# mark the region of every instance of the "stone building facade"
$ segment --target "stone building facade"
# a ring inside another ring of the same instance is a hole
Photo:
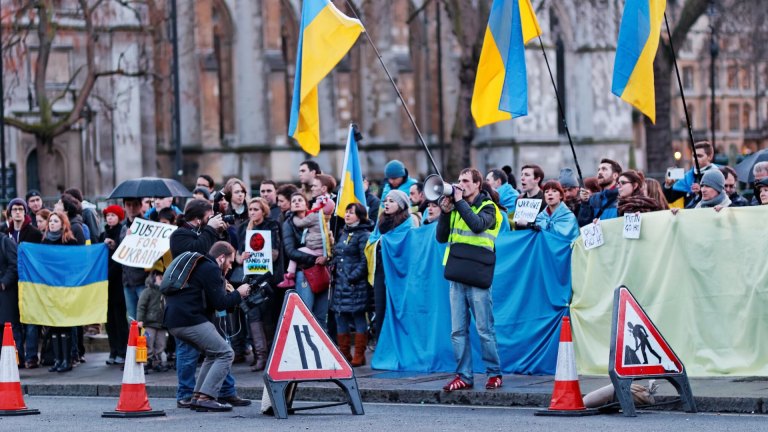
[[[300,0],[178,0],[181,141],[183,150],[183,181],[191,186],[197,173],[211,174],[217,181],[236,176],[255,186],[266,177],[281,182],[296,180],[298,164],[308,156],[286,137],[300,15]],[[632,152],[642,156],[642,148],[636,148],[631,108],[610,92],[616,38],[621,12],[619,2],[604,0],[533,1],[543,32],[542,41],[563,101],[568,124],[584,176],[593,175],[600,157],[609,157],[627,166]],[[135,176],[174,176],[168,87],[158,94],[147,79],[114,77],[100,84],[99,92],[113,100],[112,112],[94,112],[91,122],[83,122],[83,128],[58,139],[71,141],[68,148],[82,148],[82,153],[62,152],[62,184],[79,186],[89,195],[106,195],[118,182]],[[441,10],[442,33],[436,34],[437,2],[420,0],[353,1],[434,155],[440,161],[440,121],[448,141],[456,114],[460,50],[445,10]],[[357,122],[365,139],[360,149],[363,171],[373,178],[381,178],[386,161],[400,158],[416,178],[429,174],[430,165],[402,106],[367,40],[362,35],[352,51],[320,85],[321,153],[316,159],[324,171],[339,176],[349,122]],[[574,164],[539,41],[532,40],[526,51],[529,82],[529,116],[477,129],[471,152],[472,164],[482,171],[503,165],[511,165],[516,173],[526,163],[540,163],[549,177],[556,177],[560,168]],[[30,162],[29,137],[7,128],[19,172],[18,188],[25,190]],[[131,33],[115,32],[110,47],[104,47],[103,61],[136,60],[145,53],[132,51]],[[24,113],[24,91],[11,94],[15,112]],[[70,49],[69,71],[77,67],[77,48]],[[334,3],[348,15],[353,15],[343,1]],[[438,40],[442,50],[442,63],[436,62]],[[438,107],[439,91],[444,101],[442,115]],[[635,157],[637,167],[643,168],[643,157]],[[442,72],[442,87],[438,89],[438,71]]]

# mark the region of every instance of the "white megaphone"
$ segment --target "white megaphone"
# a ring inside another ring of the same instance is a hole
[[[438,201],[444,196],[452,196],[454,192],[452,185],[446,182],[437,174],[434,174],[427,177],[424,182],[424,196],[429,201]]]

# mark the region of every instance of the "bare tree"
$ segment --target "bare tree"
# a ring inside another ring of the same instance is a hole
[[[54,195],[57,188],[54,177],[43,174],[58,172],[53,151],[53,140],[68,131],[88,114],[87,109],[91,100],[105,100],[104,95],[97,95],[94,90],[99,79],[114,76],[143,77],[151,78],[155,75],[150,72],[151,60],[142,54],[135,64],[131,64],[121,55],[116,66],[104,69],[98,60],[99,43],[102,37],[116,31],[131,32],[136,35],[136,43],[143,47],[145,35],[152,34],[152,27],[144,22],[150,21],[157,27],[162,20],[148,18],[161,11],[154,4],[156,0],[88,0],[66,1],[42,0],[8,0],[4,1],[3,14],[12,24],[4,29],[3,56],[8,58],[16,68],[11,70],[16,74],[24,70],[23,63],[29,58],[31,72],[30,83],[30,107],[35,115],[5,117],[5,123],[35,137],[41,190],[44,195]],[[66,85],[59,89],[50,89],[45,82],[51,72],[49,60],[58,38],[66,36],[72,40],[73,33],[84,39],[84,55],[76,66]],[[56,103],[71,98],[71,105],[65,110],[60,110]],[[130,22],[125,22],[125,15],[132,17]],[[155,8],[147,8],[147,2]],[[141,47],[139,53],[147,53]]]

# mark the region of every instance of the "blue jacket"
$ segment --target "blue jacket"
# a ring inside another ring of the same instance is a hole
[[[499,200],[501,205],[506,208],[506,213],[514,212],[517,199],[519,195],[519,192],[513,188],[510,184],[506,183],[497,189],[497,193],[499,194]]]
[[[417,180],[410,177],[407,177],[405,181],[399,186],[395,189],[402,191],[408,196],[410,191],[410,187],[416,183],[417,183]],[[383,188],[381,197],[381,201],[384,201],[388,193],[392,189],[388,181],[386,180]]]
[[[540,212],[537,216],[535,223],[544,231],[555,233],[572,241],[580,234],[577,220],[575,216],[565,204],[561,202],[552,215],[549,215],[547,210]]]
[[[691,194],[691,187],[696,181],[694,173],[695,168],[692,168],[686,172],[683,178],[678,180],[673,184],[672,189],[678,192],[682,192],[687,194]],[[702,167],[702,172],[706,172],[710,169],[719,169],[719,165],[711,164],[703,169]]]
[[[617,203],[618,201],[618,188],[616,187],[592,195],[587,203],[582,203],[578,217],[578,226],[584,226],[592,223],[593,219],[598,218],[598,213],[600,220],[612,219],[618,217]]]

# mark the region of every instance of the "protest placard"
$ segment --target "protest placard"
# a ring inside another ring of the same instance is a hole
[[[517,200],[513,220],[513,222],[525,222],[534,223],[539,212],[542,200],[540,199],[522,198]]]
[[[130,227],[130,232],[119,245],[111,258],[118,263],[131,267],[142,268],[151,268],[158,259],[163,256],[170,247],[170,235],[175,231],[177,227],[172,225],[136,218]]]
[[[261,275],[269,272],[274,273],[273,268],[272,245],[271,232],[268,230],[247,230],[246,234],[245,251],[250,252],[250,257],[243,261],[243,270],[245,275]]]
[[[591,223],[579,229],[583,240],[584,248],[586,250],[596,248],[604,244],[603,234],[602,229],[599,223]]]
[[[635,213],[633,214],[625,214],[624,217],[623,233],[623,237],[627,239],[639,239],[641,230],[641,213]]]

